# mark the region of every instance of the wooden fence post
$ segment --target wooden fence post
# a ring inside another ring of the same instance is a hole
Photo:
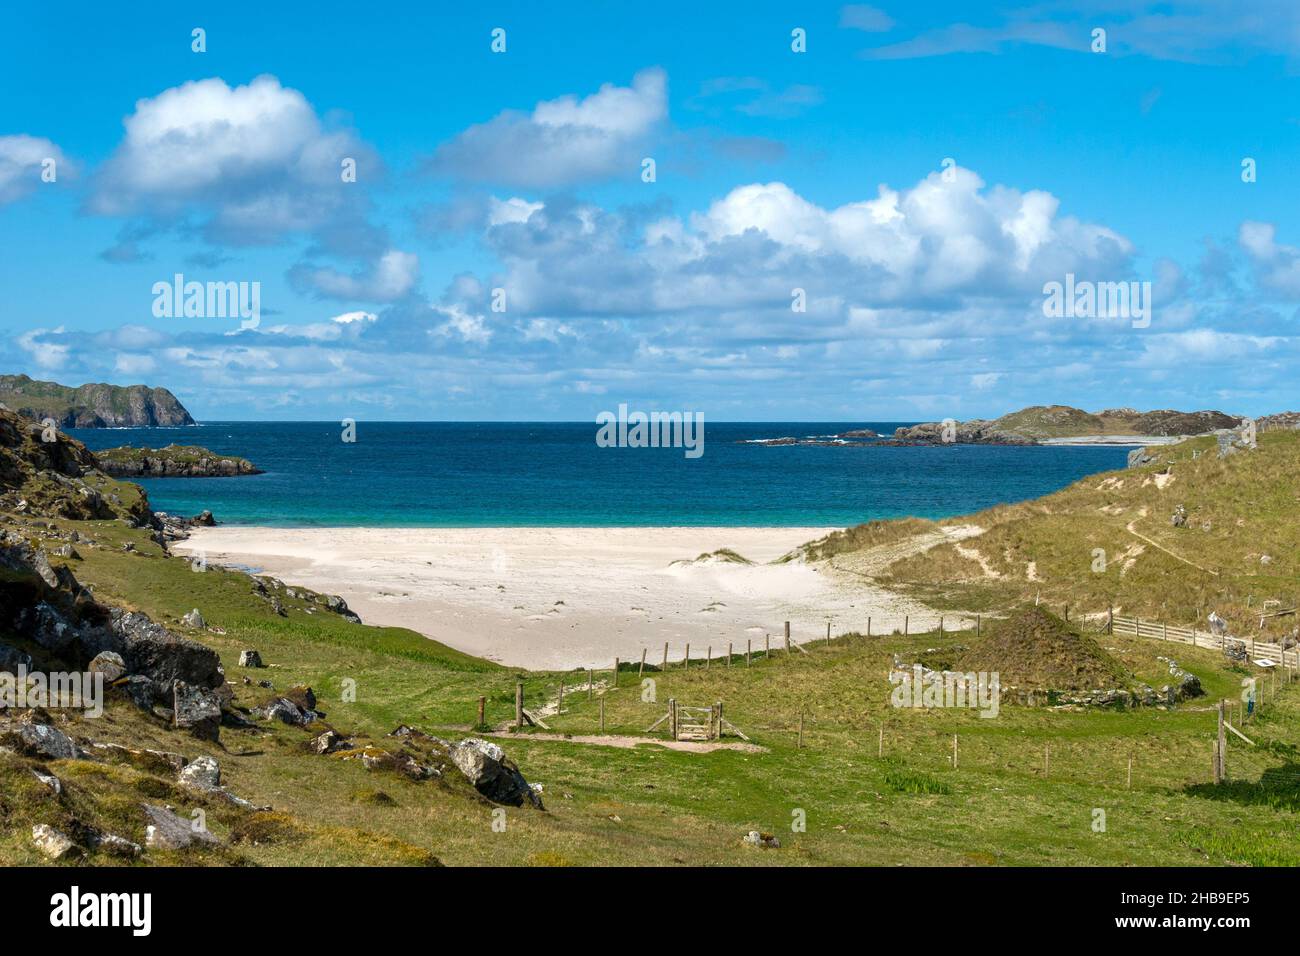
[[[977,614],[976,619],[976,634],[977,640],[981,637],[981,615]]]
[[[688,670],[689,664],[689,653],[690,645],[688,642],[685,647],[685,655],[683,663],[683,668]]]
[[[870,616],[867,619],[867,638],[869,639],[872,635],[872,620]]]
[[[670,739],[677,740],[677,710],[675,698],[670,698],[668,702],[669,726]]]
[[[770,634],[765,633],[765,661],[770,657]]]
[[[728,646],[727,667],[729,668],[731,666],[733,653],[733,643],[729,641]]]
[[[784,638],[785,648],[787,655],[790,653],[790,622],[786,621],[784,624]]]
[[[804,714],[801,710],[799,717],[798,736],[797,747],[801,749],[803,746],[804,724]]]
[[[831,641],[831,623],[828,619],[827,623],[826,636],[826,645],[829,646]]]
[[[602,696],[599,701],[599,721],[600,733],[604,735],[605,729],[605,698]]]
[[[1113,635],[1114,631],[1114,624],[1113,605],[1108,605],[1107,633]]]
[[[486,725],[485,716],[485,711],[486,697],[481,695],[478,699],[477,718],[477,727],[482,727]]]
[[[746,655],[746,666],[751,667],[752,645],[752,639],[747,638]]]
[[[640,666],[638,672],[638,678],[640,679],[643,677],[645,664],[646,654],[647,653],[645,648],[643,648],[641,656]]]
[[[517,682],[516,686],[515,703],[515,724],[517,730],[522,730],[524,718],[523,716],[524,686],[522,682]]]
[[[592,699],[594,691],[594,674],[593,669],[589,668],[588,671],[588,700]]]
[[[944,631],[944,619],[942,615],[939,618],[939,635],[942,639]]]
[[[909,616],[905,616],[904,637],[908,636],[909,632],[910,621]]]
[[[613,679],[613,686],[617,689],[619,681],[619,675],[620,659],[616,657],[614,662]]]
[[[720,741],[723,736],[723,705],[721,701],[716,702],[717,736]]]
[[[1217,707],[1217,720],[1218,762],[1216,772],[1216,783],[1222,782],[1226,777],[1226,737],[1224,723],[1224,701],[1220,700]]]
[[[706,669],[711,668],[711,645],[706,647]]]
[[[664,645],[663,660],[662,671],[666,672],[668,668],[668,657],[669,645],[666,641]]]

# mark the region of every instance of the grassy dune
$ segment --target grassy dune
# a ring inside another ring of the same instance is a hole
[[[1300,597],[1300,510],[1300,431],[1261,433],[1258,450],[1217,458],[1214,439],[1202,438],[1151,450],[1158,461],[1139,468],[1093,475],[1044,498],[995,508],[941,524],[975,523],[986,529],[983,535],[955,544],[946,544],[893,565],[882,577],[883,583],[919,595],[941,607],[970,608],[1005,606],[1038,596],[1058,608],[1067,603],[1080,611],[1099,612],[1112,605],[1123,612],[1188,625],[1216,610],[1239,630],[1247,629],[1265,600],[1277,600],[1289,607]],[[1175,528],[1170,519],[1180,504],[1187,510],[1186,525]],[[1295,618],[1285,618],[1263,633],[1276,637],[1279,627],[1294,628]]]

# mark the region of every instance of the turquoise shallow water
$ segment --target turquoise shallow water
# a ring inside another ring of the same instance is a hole
[[[597,446],[595,423],[358,423],[355,443],[343,443],[338,422],[215,423],[178,429],[72,430],[93,449],[125,444],[159,447],[174,441],[247,457],[267,472],[258,476],[212,479],[153,479],[144,481],[154,509],[191,515],[207,507],[227,523],[296,526],[489,526],[843,525],[899,516],[947,517],[1050,493],[1086,475],[1125,466],[1125,448],[980,446],[900,447],[765,446],[746,443],[760,438],[824,436],[864,426],[889,435],[899,423],[706,423],[704,455],[688,460],[680,448],[604,448]]]

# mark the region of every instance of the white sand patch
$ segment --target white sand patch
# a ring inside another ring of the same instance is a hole
[[[865,629],[868,616],[881,628],[893,618],[938,616],[930,608],[861,579],[847,580],[827,569],[798,562],[768,563],[833,528],[642,528],[290,529],[223,526],[196,530],[189,540],[175,544],[177,553],[205,552],[209,563],[246,565],[314,590],[342,595],[367,623],[407,627],[463,651],[511,665],[536,668],[609,667],[614,658],[660,661],[667,641],[671,660],[679,660],[689,641],[692,655],[725,654],[728,642],[742,652],[747,638],[762,648],[765,633],[777,640],[789,619],[795,642],[823,638],[829,618],[835,633]],[[747,565],[718,560],[693,562],[698,555],[727,547],[756,563]]]
[[[980,565],[985,578],[994,579],[1000,579],[1004,576],[991,566],[987,558],[976,548],[970,548],[957,544],[954,549],[961,557],[974,561]]]

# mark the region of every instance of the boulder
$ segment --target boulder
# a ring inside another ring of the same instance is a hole
[[[64,833],[45,824],[37,824],[32,827],[32,839],[37,848],[49,859],[56,860],[62,859],[74,853],[78,850],[75,843]]]
[[[206,622],[198,608],[195,608],[181,618],[182,623],[190,627],[200,630],[206,628]]]
[[[51,774],[46,774],[34,769],[33,768],[32,773],[36,779],[50,789],[56,796],[61,795],[63,790],[61,781],[55,776]]]
[[[540,797],[525,779],[516,764],[507,757],[501,747],[491,742],[476,738],[465,739],[450,751],[451,760],[478,792],[494,802],[521,807],[526,800],[538,809],[544,809]]]
[[[207,755],[198,757],[183,768],[178,775],[178,784],[189,790],[208,791],[214,790],[220,787],[220,770],[218,762],[213,758]]]
[[[56,590],[60,584],[59,578],[50,563],[47,554],[42,550],[36,550],[31,563],[33,568],[48,587]]]
[[[215,651],[196,641],[174,633],[141,613],[113,607],[106,625],[82,636],[82,643],[91,654],[107,650],[113,651],[121,656],[129,674],[143,676],[153,682],[156,700],[165,701],[170,694],[173,681],[178,680],[211,690],[225,685],[225,676]]]
[[[312,722],[319,718],[321,714],[313,710],[303,707],[296,701],[286,696],[277,696],[260,708],[255,708],[253,712],[264,719],[269,720],[277,720],[290,725],[301,726]]]
[[[91,673],[103,673],[105,683],[111,683],[126,675],[126,665],[121,655],[113,651],[102,651],[89,662],[88,669]]]
[[[201,687],[178,680],[173,684],[173,722],[177,728],[186,729],[201,739],[214,741],[218,739],[221,719],[221,701],[216,693]]]
[[[205,829],[196,828],[190,820],[177,815],[166,808],[146,804],[142,806],[148,821],[146,828],[146,847],[173,850],[185,849],[195,843],[208,844],[217,844],[217,839]]]
[[[1142,448],[1138,448],[1130,451],[1127,457],[1127,468],[1136,468],[1155,461],[1156,457],[1147,453],[1146,449]]]
[[[254,649],[247,649],[240,652],[238,663],[239,667],[260,668],[265,666],[258,651]]]
[[[144,852],[140,845],[116,835],[96,832],[91,835],[90,841],[93,847],[115,856],[124,857],[138,857]]]
[[[756,846],[762,848],[779,848],[781,845],[778,838],[771,834],[763,833],[756,830],[750,830],[745,836],[744,841],[746,844]]]
[[[72,759],[78,756],[78,749],[72,739],[55,727],[45,724],[25,721],[19,724],[17,732],[19,744],[24,751],[31,755],[48,759]]]
[[[328,730],[311,739],[310,747],[314,753],[322,755],[332,753],[342,749],[347,749],[349,745],[343,736],[332,730]]]

